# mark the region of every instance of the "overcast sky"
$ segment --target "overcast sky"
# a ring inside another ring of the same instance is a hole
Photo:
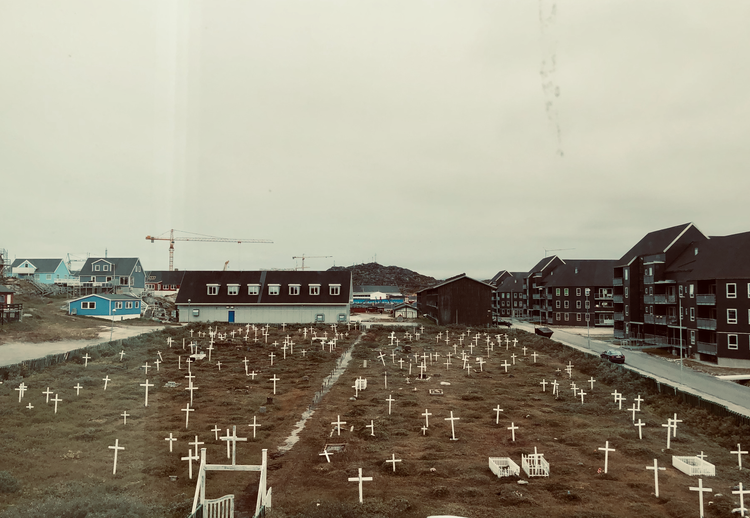
[[[293,256],[333,256],[306,262],[317,269],[377,260],[441,278],[463,272],[484,280],[500,270],[527,271],[549,250],[572,259],[618,258],[648,231],[693,221],[708,236],[750,231],[750,94],[750,30],[750,3],[720,0],[532,1],[349,0],[251,1],[0,1],[0,245],[14,257],[138,256],[147,269],[168,269],[168,243],[144,239],[174,229],[221,237],[274,240],[273,244],[176,243],[175,268],[220,270],[228,259],[230,269],[294,268]]]

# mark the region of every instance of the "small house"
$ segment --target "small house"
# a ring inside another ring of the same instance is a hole
[[[27,280],[31,280],[43,284],[53,284],[57,281],[70,279],[71,277],[68,267],[62,259],[15,259],[11,265],[11,277]]]
[[[399,319],[412,319],[417,318],[418,314],[417,308],[409,304],[403,303],[395,306],[394,311],[394,318]]]
[[[91,294],[72,300],[68,304],[68,311],[70,315],[88,316],[110,320],[123,320],[137,318],[141,317],[141,300],[134,296],[119,294],[108,294],[100,293],[98,294]]]

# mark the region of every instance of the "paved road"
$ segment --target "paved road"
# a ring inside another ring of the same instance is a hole
[[[698,395],[707,400],[713,401],[724,405],[731,410],[750,417],[750,388],[732,382],[720,380],[713,376],[686,368],[680,369],[679,361],[673,362],[635,350],[623,350],[626,357],[626,368],[656,379],[661,383],[676,387],[681,391]],[[569,346],[598,356],[602,352],[616,347],[609,343],[597,340],[592,337],[589,350],[587,337],[567,332],[559,328],[551,328],[554,332],[552,339]],[[514,327],[534,334],[534,325],[529,323],[513,321]]]

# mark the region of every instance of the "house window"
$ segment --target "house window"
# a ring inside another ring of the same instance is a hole
[[[288,288],[289,288],[289,295],[299,295],[300,293],[300,285],[298,284],[290,284]]]
[[[279,295],[280,293],[280,284],[271,284],[269,285],[268,286],[268,294],[271,295]]]
[[[101,265],[98,264],[94,265],[94,271],[100,271],[100,266]]]
[[[581,302],[582,301],[578,300],[576,302],[576,309],[581,309]]]
[[[557,312],[556,314],[555,312],[555,319],[559,321],[561,318],[561,313]]]
[[[227,286],[227,294],[232,296],[240,294],[239,293],[239,291],[240,285],[236,284],[231,284]]]
[[[581,288],[576,288],[576,296],[581,296],[581,292],[582,294]]]
[[[111,276],[107,276],[109,277],[106,277],[106,282],[110,282],[112,281],[112,277]]]
[[[564,302],[564,308],[567,309],[569,308],[569,302],[570,301],[566,300]]]
[[[132,309],[133,307],[133,302],[126,302],[126,309]]]
[[[691,345],[695,345],[696,341],[695,335],[695,331],[691,329],[690,334],[690,341]]]
[[[136,266],[135,268],[135,272],[141,272],[141,266]]]
[[[695,321],[695,308],[692,308],[692,306],[689,310],[690,317],[690,321]]]
[[[260,285],[258,284],[248,284],[248,295],[259,295],[260,291]]]
[[[585,316],[585,321],[588,322],[590,321],[590,314],[586,313]]]
[[[140,303],[141,302],[137,301],[135,303],[135,307],[137,310],[140,306]]]
[[[207,294],[210,295],[218,295],[219,293],[219,289],[220,285],[216,284],[218,285],[207,285]]]
[[[109,265],[107,264],[103,264],[102,267],[102,271],[109,271]]]
[[[738,349],[738,335],[734,334],[730,334],[728,335],[727,336],[727,341],[728,349],[732,349],[734,350]]]
[[[196,317],[200,315],[200,310],[198,309],[193,309],[192,312],[193,316]]]
[[[730,324],[736,324],[737,322],[737,310],[735,309],[727,309],[727,323]]]
[[[128,285],[129,283],[129,277],[127,276],[123,276],[119,278],[120,280],[120,285]]]
[[[338,321],[341,322],[346,322],[346,314],[342,313],[341,312],[338,316]]]
[[[562,303],[558,300],[556,301],[555,302],[555,306],[556,308],[560,308],[561,304]]]
[[[628,305],[625,305],[624,312],[625,316],[628,316],[629,312],[629,310]]]
[[[518,297],[518,293],[514,291],[513,296],[514,299]],[[750,282],[748,285],[748,292],[750,298]]]
[[[694,284],[690,284],[689,287],[689,296],[690,298],[694,298],[695,294],[694,293]]]
[[[96,309],[96,302],[82,302],[81,305],[81,309]]]
[[[51,274],[46,274],[46,278],[47,280],[51,280]]]
[[[556,288],[556,296],[560,296],[561,292],[561,289],[560,288]]]
[[[586,300],[588,301],[585,301],[585,307],[586,309],[590,309],[590,301]]]
[[[681,299],[684,295],[684,288],[681,284],[679,287],[679,297],[681,297]]]
[[[115,309],[122,309],[123,307],[123,306],[122,302],[116,302],[115,307]]]
[[[736,298],[737,296],[736,287],[736,283],[727,283],[726,286],[726,297],[729,298]]]
[[[626,287],[624,289],[624,297],[627,298],[628,298],[629,294],[629,289],[630,288]]]
[[[340,285],[338,284],[331,284],[333,285],[329,285],[329,295],[335,296],[340,295]]]
[[[629,270],[628,268],[624,268],[623,270],[624,280],[627,281],[628,281]]]
[[[576,313],[576,318],[579,323],[582,319],[582,317],[581,313]]]
[[[568,288],[564,288],[564,296],[569,296],[569,290]]]
[[[565,321],[569,321],[569,313],[565,313],[564,316],[565,318],[564,319]]]
[[[517,307],[517,301],[514,301],[513,303],[513,307]]]
[[[315,321],[318,322],[325,322],[325,315],[323,314],[316,314]]]

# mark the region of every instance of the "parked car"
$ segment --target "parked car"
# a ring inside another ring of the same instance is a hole
[[[512,327],[512,323],[504,320],[499,320],[497,323],[498,326],[504,326],[508,328]]]
[[[621,351],[617,350],[608,350],[600,354],[602,359],[607,359],[611,362],[614,363],[625,364],[625,355]]]
[[[549,338],[552,336],[553,332],[552,330],[546,327],[537,327],[536,326],[535,331],[536,334],[544,337]]]

